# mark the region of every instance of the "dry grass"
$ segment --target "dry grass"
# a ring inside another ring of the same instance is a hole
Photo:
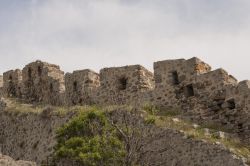
[[[178,114],[172,113],[166,113],[165,115],[149,114],[148,116],[155,119],[155,123],[156,125],[164,128],[173,129],[183,132],[185,134],[186,138],[190,138],[200,140],[213,144],[219,144],[223,146],[227,149],[228,149],[237,156],[246,159],[250,164],[250,147],[243,144],[236,138],[227,137],[225,138],[220,138],[217,133],[222,130],[217,130],[213,127],[214,128],[207,128],[210,126],[202,127],[204,126],[198,126],[190,122],[182,120],[177,118]],[[205,133],[207,129],[209,129],[209,134]],[[148,112],[147,109],[146,112]],[[158,111],[153,111],[156,112]]]

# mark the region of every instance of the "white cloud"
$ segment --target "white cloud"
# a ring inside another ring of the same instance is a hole
[[[244,0],[178,0],[132,0],[108,0],[104,1],[98,0],[74,0],[70,1],[64,0],[26,0],[26,5],[16,5],[0,12],[0,21],[6,23],[0,27],[0,55],[2,64],[0,67],[0,71],[4,71],[16,67],[22,68],[28,62],[38,59],[58,64],[66,71],[71,71],[77,69],[91,68],[96,70],[105,67],[139,63],[151,69],[153,62],[157,60],[181,58],[189,58],[193,56],[197,56],[213,65],[215,67],[223,67],[240,79],[249,78],[250,74],[248,64],[250,49],[248,45],[250,39],[249,18],[250,1]],[[7,1],[0,5],[11,6]],[[19,0],[15,0],[17,4]]]

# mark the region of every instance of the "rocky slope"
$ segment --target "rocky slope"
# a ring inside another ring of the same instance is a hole
[[[16,161],[13,159],[11,157],[0,154],[0,166],[36,166],[36,163],[27,161],[21,161],[23,160]]]

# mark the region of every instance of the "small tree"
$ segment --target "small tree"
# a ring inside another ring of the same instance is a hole
[[[96,166],[101,165],[105,166],[112,165],[122,165],[125,152],[123,148],[123,143],[118,137],[116,130],[110,125],[105,114],[101,112],[92,111],[90,112],[84,113],[79,116],[75,118],[67,124],[59,129],[57,133],[58,144],[55,149],[55,155],[57,159],[66,159],[78,162],[86,166]]]

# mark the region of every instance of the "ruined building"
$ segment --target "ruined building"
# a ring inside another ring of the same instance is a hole
[[[98,74],[91,70],[87,69],[85,70],[81,70],[75,71],[72,73],[66,73],[65,78],[65,85],[66,89],[65,92],[66,100],[69,105],[84,104],[93,104],[94,102],[94,98],[93,94],[95,93],[97,89],[100,85],[99,74]]]
[[[58,104],[62,104],[64,100],[64,93],[65,89],[64,80],[64,72],[60,70],[59,66],[39,61],[36,61],[25,66],[22,71],[22,85],[23,83],[22,90],[22,97],[27,100],[33,102],[41,102],[58,105]]]
[[[172,109],[178,109],[193,119],[200,122],[211,121],[225,125],[244,137],[244,139],[250,142],[250,123],[248,119],[250,118],[250,81],[243,81],[239,83],[235,78],[222,69],[211,70],[209,65],[197,58],[192,58],[187,60],[183,59],[159,61],[154,63],[154,73],[152,73],[145,68],[139,65],[107,68],[101,69],[99,74],[89,69],[76,71],[64,75],[59,66],[39,61],[34,62],[27,65],[22,70],[11,70],[3,74],[3,87],[1,88],[5,96],[19,98],[27,102],[40,102],[55,105],[111,104],[122,104],[141,105],[149,103],[165,110]]]
[[[100,71],[100,80],[101,84],[96,94],[96,103],[107,104],[107,103],[112,104],[116,104],[137,103],[142,97],[143,99],[143,94],[154,87],[153,76],[153,74],[149,71],[143,67],[139,65],[134,65],[132,66],[117,67],[109,68],[105,68]]]
[[[22,95],[22,89],[21,91],[22,85],[22,74],[21,70],[17,69],[15,70],[11,70],[4,73],[3,74],[3,90],[5,94],[7,94],[8,97],[21,97]]]

